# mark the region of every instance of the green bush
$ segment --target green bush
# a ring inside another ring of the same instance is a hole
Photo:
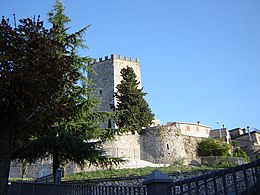
[[[217,140],[210,138],[206,139],[205,139],[198,143],[198,154],[201,156],[230,156],[231,147],[229,144],[222,140]]]
[[[236,147],[233,149],[233,156],[236,157],[245,158],[247,161],[248,163],[250,161],[250,157],[246,154],[246,152],[241,149],[242,148]]]

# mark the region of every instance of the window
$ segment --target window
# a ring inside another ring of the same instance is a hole
[[[100,94],[102,94],[102,90],[100,90]]]
[[[112,128],[112,122],[110,118],[108,121],[108,128]]]
[[[167,143],[167,148],[169,151],[169,145]]]
[[[196,131],[199,132],[199,127],[196,127]]]
[[[186,126],[186,131],[190,131],[190,126]]]

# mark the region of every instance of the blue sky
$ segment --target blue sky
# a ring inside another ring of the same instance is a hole
[[[108,1],[102,0],[63,0],[66,10],[66,14],[72,19],[71,26],[72,31],[78,30],[87,25],[92,24],[86,35],[86,43],[89,49],[82,54],[95,58],[103,57],[114,53],[140,59],[141,66],[142,82],[148,103],[158,119],[164,124],[169,121],[198,122],[218,129],[217,121],[220,125],[224,124],[229,129],[248,126],[260,129],[260,19],[260,0],[254,0],[141,0],[112,0]],[[17,18],[30,17],[40,15],[43,20],[47,21],[47,12],[52,9],[54,0],[0,0],[0,14],[11,18],[14,12]]]

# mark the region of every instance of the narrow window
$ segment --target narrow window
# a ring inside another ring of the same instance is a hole
[[[100,94],[102,94],[102,90],[100,90]]]
[[[190,126],[186,126],[186,131],[190,131]]]
[[[167,144],[167,148],[169,151],[169,144]]]
[[[108,121],[108,128],[112,128],[112,123],[110,118]]]
[[[199,132],[199,127],[196,127],[196,131]]]

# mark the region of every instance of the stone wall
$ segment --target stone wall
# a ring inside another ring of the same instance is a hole
[[[99,179],[95,179],[80,181],[73,181],[63,182],[65,183],[74,184],[72,183],[79,184],[87,184],[101,186],[105,185],[106,186],[111,186],[109,185],[118,186],[138,186],[142,185],[142,183],[147,176],[133,176],[135,177],[117,178],[113,178]],[[207,174],[213,172],[211,171],[198,171],[186,172],[178,171],[167,175],[175,181],[179,181],[185,179],[203,175],[203,174]]]
[[[96,63],[91,64],[91,66],[95,73],[91,72],[90,71],[88,76],[91,81],[92,81],[94,90],[94,94],[97,98],[101,100],[101,103],[98,110],[105,111],[112,111],[109,104],[117,106],[116,105],[116,100],[113,94],[117,91],[116,86],[121,82],[122,78],[120,73],[121,69],[128,67],[126,66],[132,67],[137,77],[137,81],[139,81],[140,83],[140,87],[141,89],[141,79],[140,66],[139,59],[128,58],[128,57],[117,56],[114,54],[109,57],[107,55],[104,59],[99,57],[99,61],[95,62]],[[115,124],[110,120],[110,124],[112,128],[115,128]]]
[[[23,164],[17,161],[12,161],[10,167],[9,177],[12,178],[37,178],[42,177],[48,175],[52,173],[52,169],[51,158],[47,159],[39,160],[38,159],[35,163],[24,166],[23,165]],[[23,169],[25,170],[23,175]]]
[[[108,142],[104,144],[104,148],[106,148],[107,154],[116,157],[123,157],[134,158],[148,161],[153,163],[157,163],[172,164],[180,160],[184,160],[184,164],[196,164],[200,163],[200,159],[197,155],[197,144],[202,138],[181,135],[176,127],[170,126],[158,126],[148,128],[142,131],[141,135],[134,134],[136,135],[129,134],[117,136],[114,141]]]
[[[201,159],[198,155],[197,152],[197,148],[198,144],[203,138],[194,137],[188,136],[182,136],[186,155],[186,162],[187,160],[188,164],[194,165],[198,165],[201,163]]]
[[[244,145],[240,147],[247,153],[247,155],[252,159],[256,159],[260,158],[260,145],[259,145],[247,144],[249,145]]]
[[[172,128],[170,127],[160,126],[158,127],[153,127],[145,129],[142,134],[140,140],[141,138],[141,151],[142,151],[144,155],[147,155],[146,154],[154,159],[156,163],[160,163],[171,164],[178,160],[179,160],[186,157],[182,136],[178,133],[178,129]],[[141,156],[141,159],[146,160],[145,156]]]
[[[125,134],[123,135],[117,135],[114,140],[107,142],[103,145],[107,154],[114,157],[124,157],[129,158],[140,159],[140,150],[141,152],[140,145],[140,137],[138,134],[132,135],[134,134]]]
[[[145,160],[153,163],[174,164],[177,162],[182,162],[187,165],[187,164],[191,164],[196,165],[200,163],[200,159],[197,155],[197,144],[202,138],[181,135],[176,127],[172,126],[158,126],[156,127],[151,127],[144,130],[141,135],[137,134],[131,134],[117,135],[113,141],[106,142],[103,146],[106,151],[108,155],[115,157],[124,157],[132,159],[136,159]],[[33,164],[28,166],[24,176],[25,177],[35,178],[44,176],[52,173],[51,158],[40,161],[40,160]],[[65,166],[65,173],[70,173],[83,171],[94,170],[98,167],[92,167],[86,166],[83,170],[74,163],[70,163]],[[11,166],[10,177],[22,177],[22,165],[18,163],[13,162]]]

